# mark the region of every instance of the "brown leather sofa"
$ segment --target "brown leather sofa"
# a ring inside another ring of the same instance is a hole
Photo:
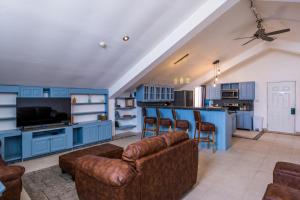
[[[6,164],[0,156],[0,181],[5,185],[6,189],[5,191],[0,198],[0,200],[20,200],[21,190],[22,192],[22,182],[21,178],[25,171],[24,167],[18,166],[7,166]]]
[[[277,162],[273,171],[273,183],[268,185],[267,189],[264,195],[263,200],[300,200],[300,165],[284,162]]]
[[[189,139],[187,134],[183,132],[176,132],[146,139],[130,145],[123,151],[122,159],[114,159],[92,156],[86,156],[79,159],[76,164],[75,177],[76,188],[80,200],[148,200],[173,200],[180,199],[185,193],[191,189],[196,182],[198,167],[198,146],[194,141]]]

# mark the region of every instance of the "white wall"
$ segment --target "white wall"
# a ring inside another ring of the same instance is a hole
[[[300,57],[299,55],[287,53],[279,51],[269,51],[259,56],[255,57],[227,72],[220,77],[220,83],[235,82],[256,81],[256,99],[254,105],[254,111],[255,115],[264,117],[264,128],[267,128],[267,82],[292,81],[296,81],[296,131],[300,133]]]

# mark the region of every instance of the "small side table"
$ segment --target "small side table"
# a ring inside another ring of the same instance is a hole
[[[0,180],[0,198],[2,195],[4,191],[5,193],[5,189],[6,189],[2,182]]]

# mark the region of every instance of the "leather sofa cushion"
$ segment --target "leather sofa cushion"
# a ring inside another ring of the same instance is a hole
[[[189,137],[187,133],[186,132],[178,131],[180,132],[175,132],[164,134],[161,136],[165,141],[168,146],[172,146],[177,144],[181,142],[189,139]]]
[[[286,162],[277,162],[275,167],[274,170],[274,174],[284,174],[297,177],[300,177],[300,165],[295,164]]]
[[[283,186],[276,184],[269,184],[263,198],[263,200],[299,200],[300,192],[300,190],[297,190],[289,187]]]
[[[86,173],[90,176],[95,178],[99,181],[107,185],[112,186],[120,186],[118,187],[125,185],[130,182],[133,178],[135,178],[137,174],[135,170],[132,166],[125,162],[119,159],[112,159],[104,157],[95,156],[89,155],[81,157],[77,160],[76,165],[76,170],[81,170],[81,171]]]
[[[167,148],[167,145],[165,141],[162,137],[154,137],[150,138],[147,138],[141,141],[128,145],[126,149],[124,151],[122,157],[122,159],[126,161],[133,162],[141,158],[155,153]]]
[[[21,178],[21,177],[24,173],[25,172],[25,168],[21,166],[1,166],[0,169],[0,181],[4,182],[9,181],[10,181]]]

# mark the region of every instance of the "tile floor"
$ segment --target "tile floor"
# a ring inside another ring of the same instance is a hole
[[[258,141],[238,138],[233,138],[233,145],[227,152],[216,152],[214,155],[211,151],[205,150],[201,150],[199,156],[199,167],[198,180],[197,184],[192,191],[185,196],[184,200],[259,200],[261,199],[268,183],[272,182],[272,171],[277,161],[288,161],[300,164],[300,136],[294,136],[270,133],[265,133]],[[24,162],[19,164],[24,166],[28,172],[37,170],[58,164],[58,155],[54,155]],[[131,137],[110,142],[120,146],[125,146],[140,139],[137,137]],[[23,189],[22,200],[31,200]]]

